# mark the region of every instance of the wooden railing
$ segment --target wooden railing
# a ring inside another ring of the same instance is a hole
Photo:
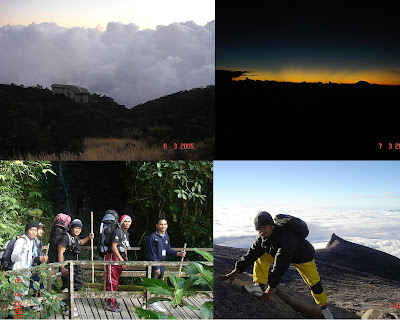
[[[140,291],[120,292],[122,291],[106,291],[106,282],[105,265],[118,265],[136,267],[141,267],[142,270],[138,271],[133,271],[123,270],[121,277],[146,277],[151,278],[151,274],[152,266],[159,266],[174,267],[185,266],[190,263],[187,261],[168,261],[103,261],[97,260],[93,261],[81,260],[68,260],[68,261],[46,264],[45,267],[49,272],[51,274],[55,274],[57,269],[62,265],[69,264],[69,287],[68,294],[62,294],[63,299],[69,299],[69,316],[72,320],[74,317],[74,312],[73,312],[75,304],[74,299],[77,298],[143,298],[146,302],[150,297],[150,292],[144,288]],[[103,291],[99,292],[87,291],[74,291],[74,265],[79,265],[83,267],[90,266],[102,266],[104,271],[94,270],[95,273],[104,275]],[[17,275],[27,271],[33,271],[44,267],[38,266],[12,271],[8,271],[5,273],[12,275]],[[47,288],[49,292],[51,292],[52,280],[52,276],[47,277]],[[212,263],[205,261],[195,261],[207,265],[212,267]],[[202,248],[203,251],[212,251],[212,248]],[[186,251],[193,251],[193,248],[186,248]],[[129,250],[136,250],[141,248],[132,248]],[[181,248],[175,248],[175,250],[179,250]],[[168,276],[167,271],[165,276]]]

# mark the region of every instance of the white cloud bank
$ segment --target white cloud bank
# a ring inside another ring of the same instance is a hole
[[[190,21],[182,23],[173,23],[167,26],[159,26],[155,29],[140,30],[136,24],[108,23],[106,31],[76,27],[68,29],[53,23],[32,24],[28,26],[4,26],[0,28],[0,83],[12,83],[30,86],[38,84],[49,88],[52,83],[74,84],[85,87],[92,93],[100,93],[114,98],[116,102],[129,107],[175,92],[215,84],[215,20],[202,26]]]
[[[328,242],[332,233],[348,241],[370,247],[390,254],[400,258],[400,210],[364,210],[342,209],[301,209],[279,208],[245,207],[227,207],[215,206],[214,211],[214,243],[221,245],[234,247],[247,248],[251,246],[256,236],[256,232],[254,228],[253,220],[257,212],[261,210],[266,210],[273,215],[280,214],[289,214],[300,218],[307,222],[310,232],[307,240],[311,242],[316,249],[324,248]]]

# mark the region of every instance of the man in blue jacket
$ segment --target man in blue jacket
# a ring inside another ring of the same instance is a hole
[[[147,254],[150,261],[165,261],[166,256],[176,256],[185,257],[186,251],[178,252],[172,249],[170,243],[170,239],[167,232],[168,224],[166,218],[159,218],[156,225],[156,231],[151,234],[148,238],[147,249],[148,250]],[[162,279],[165,270],[165,266],[152,266],[152,279]],[[154,311],[165,312],[167,311],[156,302],[151,305],[151,307]]]

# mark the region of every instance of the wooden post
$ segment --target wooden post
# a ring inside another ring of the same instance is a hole
[[[147,274],[149,279],[153,278],[152,277],[152,267],[150,264],[147,268]],[[150,299],[151,295],[150,291],[146,289],[145,288],[146,292],[146,303],[147,305],[147,301]]]
[[[94,239],[91,239],[91,261],[93,262],[94,255],[94,251],[93,246]],[[91,210],[91,233],[93,233],[93,213]],[[94,266],[92,263],[92,282],[94,285]]]
[[[103,268],[104,274],[103,289],[103,291],[106,291],[106,287],[107,277],[108,277],[106,264],[104,264]],[[106,256],[105,255],[103,259],[104,261],[106,260]]]
[[[74,298],[74,266],[73,262],[70,262],[69,267],[69,295],[68,293],[69,299],[69,315],[70,319],[74,319],[74,305],[75,307]]]
[[[179,271],[178,277],[181,277],[182,263],[184,259],[183,255],[181,258],[181,261]],[[184,245],[183,252],[185,252],[187,244],[186,242]]]

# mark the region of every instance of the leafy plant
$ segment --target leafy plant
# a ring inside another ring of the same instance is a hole
[[[10,316],[13,318],[26,318],[30,319],[37,318],[54,318],[54,312],[62,314],[63,310],[64,304],[60,299],[60,296],[53,291],[49,292],[44,288],[40,288],[40,284],[37,282],[32,283],[34,288],[29,288],[28,295],[20,295],[28,289],[28,286],[24,283],[29,283],[30,277],[22,276],[9,275],[8,273],[0,272],[0,318],[7,318]],[[18,303],[16,303],[16,297],[20,297],[22,303],[25,301],[30,300],[38,307],[42,308],[40,311],[27,307],[18,308]],[[45,282],[43,280],[51,274],[46,270],[44,265],[41,265],[38,269],[37,273],[41,282]],[[39,296],[44,299],[38,299]],[[10,309],[9,306],[13,306]]]
[[[167,301],[171,304],[171,308],[174,308],[178,306],[186,306],[192,310],[198,310],[198,308],[188,303],[184,298],[193,295],[199,294],[199,291],[204,291],[205,288],[209,290],[213,291],[213,268],[202,263],[194,262],[190,262],[189,265],[184,268],[184,272],[190,275],[186,278],[176,277],[174,273],[171,273],[169,278],[173,287],[169,287],[164,281],[157,279],[141,278],[143,285],[152,293],[157,296],[150,298],[147,302],[148,305],[158,301]],[[136,308],[137,315],[141,318],[148,319],[161,319],[174,318],[171,314],[171,309],[169,311],[168,315],[158,312]],[[200,306],[200,315],[202,319],[213,319],[213,301],[209,301]],[[213,257],[211,253],[199,250],[195,248],[194,250],[210,262],[213,263]],[[196,286],[195,290],[188,290]]]
[[[30,209],[36,208],[40,208],[42,212],[48,215],[52,214],[52,208],[49,193],[50,188],[47,179],[47,174],[55,174],[51,169],[51,164],[46,161],[0,161],[0,246],[4,244],[7,240],[14,238],[24,231],[24,224],[28,219],[32,220]]]
[[[159,161],[142,163],[132,162],[126,163],[131,176],[127,182],[130,197],[129,202],[134,205],[141,221],[147,221],[143,226],[143,233],[153,229],[158,217],[166,217],[169,223],[168,232],[176,243],[189,243],[193,246],[200,247],[212,247],[212,214],[213,164],[209,161]]]

